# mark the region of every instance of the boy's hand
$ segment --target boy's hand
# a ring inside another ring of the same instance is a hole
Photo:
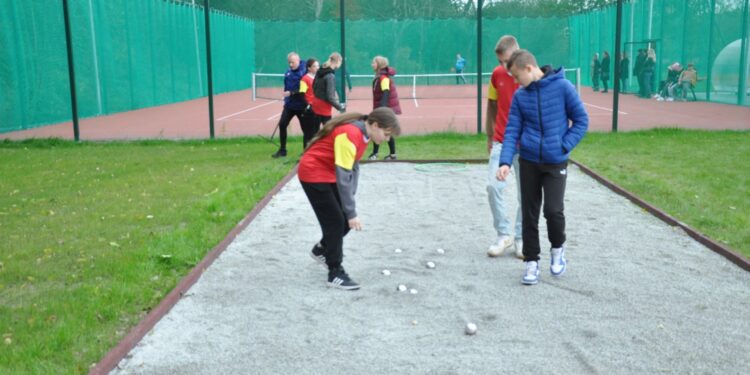
[[[290,91],[284,91],[283,93],[283,97],[285,98],[290,96],[291,95]]]
[[[359,231],[362,229],[362,225],[360,219],[357,217],[351,219],[349,219],[348,222],[349,227],[354,230]]]
[[[497,171],[496,176],[499,181],[505,181],[505,180],[508,175],[510,171],[510,167],[507,165],[502,165]]]

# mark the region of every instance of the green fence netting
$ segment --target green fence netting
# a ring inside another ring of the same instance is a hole
[[[747,12],[742,1],[730,0],[639,0],[624,3],[622,25],[623,52],[627,53],[631,63],[629,72],[631,76],[638,49],[653,48],[656,53],[656,83],[666,78],[668,66],[678,61],[683,67],[690,63],[695,65],[700,79],[695,90],[699,99],[736,104],[747,104],[747,85],[741,85],[741,51],[743,31],[749,28],[742,12]],[[581,68],[584,84],[591,84],[591,63],[593,54],[608,51],[614,59],[614,48],[616,8],[614,6],[569,17],[571,61],[578,61]],[[636,90],[636,79],[630,79],[626,88],[630,91]],[[745,89],[745,95],[738,94]],[[745,72],[749,69],[745,63]]]
[[[81,118],[189,100],[207,95],[204,15],[201,0],[70,0],[77,91]],[[699,77],[696,94],[703,100],[747,105],[747,32],[747,0],[635,0],[623,2],[622,50],[629,55],[632,68],[638,48],[656,49],[656,82],[665,77],[667,66],[675,62],[695,64]],[[467,60],[465,72],[477,72],[477,22],[471,1],[394,1],[390,4],[349,0],[345,14],[346,66],[350,74],[370,74],[371,57],[384,54],[401,73],[418,74],[450,73],[458,52]],[[294,8],[306,12],[297,17],[277,15],[286,6],[281,2],[235,1],[216,1],[235,13],[211,10],[214,94],[250,88],[252,73],[284,73],[288,51],[296,51],[304,58],[312,56],[322,59],[342,48],[338,1],[328,0],[299,4]],[[60,0],[0,1],[0,132],[71,120],[62,6]],[[543,17],[504,17],[496,12],[482,19],[482,71],[489,72],[497,63],[493,51],[496,40],[504,34],[516,35],[522,47],[531,50],[542,64],[582,69],[583,84],[591,84],[590,64],[593,53],[610,52],[614,64],[615,6],[611,6],[568,16],[559,14]],[[388,5],[404,12],[364,17]],[[636,81],[630,78],[626,90],[633,91]],[[445,17],[459,9],[464,16]],[[497,2],[485,1],[485,6],[497,8]],[[528,2],[518,2],[528,8]]]
[[[183,101],[207,95],[205,33],[203,9],[190,3],[177,3],[159,0],[69,0],[79,113],[82,118]],[[2,90],[0,101],[0,132],[71,120],[65,34],[61,0],[35,0],[31,1],[0,1],[0,38],[4,46],[0,50],[0,83]],[[254,69],[254,24],[247,19],[220,12],[211,12],[214,93],[220,93],[247,88],[250,84],[250,74]]]

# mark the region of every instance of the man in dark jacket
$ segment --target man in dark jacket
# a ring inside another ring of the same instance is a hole
[[[512,75],[522,87],[514,93],[503,144],[510,145],[520,144],[520,167],[522,203],[523,251],[526,271],[522,279],[522,284],[531,285],[538,283],[540,252],[538,224],[542,196],[544,200],[544,210],[551,247],[551,261],[550,272],[554,277],[564,273],[566,268],[564,198],[569,154],[585,135],[589,120],[580,97],[571,83],[565,79],[564,68],[553,70],[549,67],[539,68],[533,55],[525,50],[515,51],[507,65]],[[497,178],[503,182],[508,175],[513,158],[517,151],[517,147],[504,147],[501,152]]]
[[[307,104],[304,93],[300,93],[300,82],[302,78],[306,73],[306,66],[300,63],[300,58],[298,54],[294,52],[290,52],[287,57],[289,67],[284,76],[284,90],[283,94],[284,100],[284,107],[278,125],[279,131],[280,147],[278,151],[272,155],[273,158],[286,157],[287,153],[286,145],[287,141],[287,128],[292,118],[296,116],[302,127],[302,117],[305,111]]]

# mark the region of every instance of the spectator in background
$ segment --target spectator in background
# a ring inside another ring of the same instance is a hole
[[[634,65],[633,74],[637,80],[638,86],[638,97],[644,97],[645,87],[643,80],[643,69],[646,59],[646,53],[644,49],[639,49],[637,58],[636,56],[636,61]]]
[[[602,93],[608,93],[608,83],[610,76],[610,56],[608,52],[604,50],[602,57],[601,64],[600,62],[601,79],[603,87]]]
[[[642,98],[650,98],[653,93],[653,87],[652,85],[654,77],[654,70],[656,57],[654,49],[649,49],[646,53],[646,58],[643,65],[642,75],[643,79],[643,89],[641,95]]]
[[[694,64],[690,63],[687,65],[687,69],[683,70],[679,78],[678,83],[678,87],[680,87],[682,92],[681,95],[683,101],[687,100],[687,93],[689,90],[692,92],[698,80],[697,73]],[[694,92],[693,94],[694,98],[695,96]]]
[[[307,104],[305,97],[304,92],[300,92],[300,85],[302,78],[306,73],[306,66],[300,63],[300,56],[295,52],[290,52],[287,56],[288,68],[284,76],[284,86],[283,97],[284,103],[283,110],[278,123],[280,146],[276,153],[272,154],[272,158],[287,157],[287,129],[293,117],[297,117],[302,128],[304,122],[303,117]]]
[[[457,59],[455,63],[456,80],[456,84],[459,84],[459,77],[465,85],[466,81],[463,72],[466,64],[466,60],[459,54],[456,55]]]
[[[621,57],[619,62],[620,66],[620,73],[621,87],[620,91],[623,93],[626,93],[627,89],[626,89],[630,72],[630,62],[627,53],[621,53]]]
[[[674,89],[677,85],[680,75],[682,71],[682,68],[679,62],[675,62],[667,68],[667,76],[666,80],[660,82],[660,87],[659,91],[656,96],[657,101],[673,101],[674,99],[672,96]]]
[[[595,53],[592,58],[591,69],[593,89],[594,93],[599,91],[599,83],[601,72],[601,64],[599,58],[599,54]]]

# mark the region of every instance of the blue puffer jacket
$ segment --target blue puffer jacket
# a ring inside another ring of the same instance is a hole
[[[306,73],[306,66],[303,61],[296,70],[288,69],[284,77],[284,91],[289,91],[291,95],[284,98],[284,107],[295,110],[304,110],[307,106],[307,102],[304,96],[304,93],[299,93],[301,79]]]
[[[545,76],[524,88],[517,90],[513,97],[503,144],[508,145],[520,145],[520,158],[530,162],[544,164],[557,164],[567,161],[570,152],[581,140],[587,131],[589,119],[582,102],[574,87],[565,77],[563,67],[553,71],[545,66]],[[516,147],[503,147],[500,159],[500,165],[510,165],[517,150]]]

